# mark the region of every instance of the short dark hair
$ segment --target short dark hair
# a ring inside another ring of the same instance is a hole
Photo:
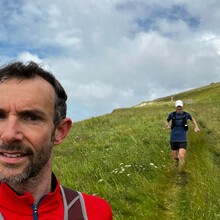
[[[54,75],[48,71],[45,70],[36,63],[32,61],[26,63],[18,62],[12,62],[1,68],[0,69],[0,83],[1,83],[8,79],[16,78],[21,80],[26,79],[31,79],[37,77],[35,76],[40,76],[50,84],[51,84],[55,91],[56,98],[55,99],[55,111],[54,122],[55,126],[63,119],[66,117],[66,111],[67,107],[66,105],[67,95],[64,89],[57,79],[56,79]]]

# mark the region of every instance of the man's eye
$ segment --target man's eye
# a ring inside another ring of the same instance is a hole
[[[26,116],[25,119],[25,120],[30,121],[35,121],[40,120],[40,117],[35,115],[28,115],[30,116]]]
[[[5,114],[0,112],[0,119],[4,119],[6,117]]]

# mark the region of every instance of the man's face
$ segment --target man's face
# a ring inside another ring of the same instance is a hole
[[[177,106],[176,109],[177,112],[182,112],[183,108],[182,106]]]
[[[53,121],[55,113],[55,93],[51,85],[43,79],[39,77],[33,79],[20,81],[16,79],[10,79],[0,83],[0,181],[4,181],[10,183],[22,182],[29,178],[37,175],[43,168],[50,169],[51,165],[51,161],[53,144],[53,140],[55,132]]]

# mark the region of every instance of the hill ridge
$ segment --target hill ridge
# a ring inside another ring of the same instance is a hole
[[[201,97],[201,93],[209,92],[209,90],[214,88],[217,89],[218,92],[220,92],[220,82],[214,82],[207,85],[206,85],[192,89],[191,89],[174,94],[169,95],[164,97],[158,98],[148,101],[144,101],[139,104],[132,106],[132,108],[141,107],[153,104],[162,103],[160,102],[168,103],[173,102],[176,100],[180,99],[184,101],[184,103],[188,104],[192,104],[192,102],[198,101],[200,100],[199,97],[196,97],[195,94],[200,94]],[[188,96],[193,93],[194,94],[193,98],[187,97]]]

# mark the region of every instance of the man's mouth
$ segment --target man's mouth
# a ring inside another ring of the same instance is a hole
[[[22,158],[28,155],[27,153],[21,152],[12,152],[6,151],[8,152],[0,152],[0,157],[2,158],[6,158],[10,159],[11,157],[11,159]]]
[[[19,152],[12,152],[6,151],[8,152],[0,152],[0,163],[3,164],[16,164],[20,163],[25,160],[26,160],[28,155],[27,153]]]
[[[24,154],[17,154],[9,153],[11,154],[7,153],[0,153],[2,155],[8,157],[14,158],[24,156]]]
[[[33,153],[30,148],[29,148],[24,145],[22,145],[19,143],[7,145],[3,143],[3,144],[0,145],[0,164],[3,165],[8,165],[19,164],[23,163],[28,160],[29,156],[30,158],[32,154]]]

